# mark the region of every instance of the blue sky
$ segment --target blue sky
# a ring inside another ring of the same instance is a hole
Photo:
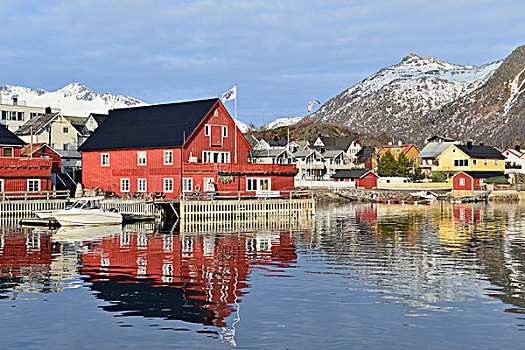
[[[423,56],[432,56],[452,63],[473,65],[486,63],[506,57],[516,46],[525,44],[525,1],[478,0],[408,1],[381,0],[373,1],[238,1],[102,1],[14,1],[0,0],[0,30],[2,37],[0,51],[0,85],[8,84],[55,90],[71,82],[80,82],[96,92],[107,92],[132,96],[148,103],[161,103],[214,97],[238,83],[238,119],[260,125],[278,117],[305,116],[308,102],[314,99],[324,102],[383,67],[398,63],[406,55],[413,52]],[[233,114],[233,102],[226,105]]]

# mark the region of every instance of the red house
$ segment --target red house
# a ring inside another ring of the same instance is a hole
[[[377,187],[377,180],[379,176],[370,170],[364,169],[355,169],[353,170],[337,170],[333,176],[334,181],[345,182],[355,182],[356,188],[372,189]]]
[[[19,138],[4,126],[0,124],[0,192],[11,191],[24,191],[35,192],[51,189],[51,177],[52,159],[21,157],[21,150],[25,143]]]
[[[61,155],[45,143],[35,143],[32,145],[29,144],[24,146],[21,150],[21,157],[40,158],[50,158],[52,161],[52,173],[61,173]]]
[[[455,174],[452,178],[453,182],[452,191],[453,196],[461,196],[472,195],[472,191],[483,191],[487,190],[486,184],[484,182],[485,180],[497,178],[502,178],[506,176],[502,172],[494,171],[465,171]]]
[[[100,188],[105,191],[111,191],[119,195],[136,192],[151,193],[162,193],[168,198],[176,198],[183,192],[214,190],[219,191],[284,191],[293,190],[293,178],[296,172],[295,165],[248,164],[248,154],[252,149],[219,99],[214,99],[112,110],[106,119],[79,149],[82,153],[82,171],[83,183],[86,188]]]

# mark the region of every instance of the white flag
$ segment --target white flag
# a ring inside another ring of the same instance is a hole
[[[222,94],[222,102],[224,103],[228,101],[236,99],[236,95],[237,85],[235,85],[235,86],[226,92]]]

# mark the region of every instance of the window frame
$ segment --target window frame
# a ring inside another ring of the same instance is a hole
[[[63,134],[69,134],[69,127],[67,126],[63,126]]]
[[[209,124],[205,124],[204,136],[211,136],[211,125]]]
[[[138,151],[137,154],[137,166],[147,166],[147,152],[145,151]],[[142,160],[145,162],[141,163],[141,161]]]
[[[147,178],[138,178],[137,181],[137,192],[143,193],[147,192]],[[141,182],[144,186],[144,188],[141,188]]]
[[[226,126],[222,126],[222,136],[223,138],[227,138],[228,136],[228,127]]]
[[[194,187],[193,184],[193,178],[189,177],[190,178],[186,177],[187,178],[182,178],[182,192],[193,192]],[[187,183],[190,183],[190,187],[188,191],[187,187]]]
[[[163,178],[163,193],[173,193],[174,191],[174,179],[172,178]],[[169,184],[169,186],[166,185]]]
[[[101,153],[101,160],[100,158],[101,163],[101,167],[109,167],[110,165],[110,153]],[[105,162],[105,156],[107,156],[107,162]]]
[[[26,186],[27,192],[37,192],[41,191],[41,180],[39,179],[27,179],[27,188]],[[37,184],[36,189],[31,189],[31,184]]]
[[[2,157],[7,158],[13,158],[14,156],[14,148],[12,147],[3,147],[2,152]],[[6,150],[10,150],[11,152],[11,156],[7,156],[6,154]]]
[[[163,153],[163,165],[173,165],[174,163],[174,157],[173,150],[165,150]],[[170,155],[170,160],[169,163],[166,159],[167,155]]]
[[[120,178],[120,192],[123,193],[129,193],[130,191],[130,179],[128,178]],[[127,189],[124,188],[124,183],[127,183]]]

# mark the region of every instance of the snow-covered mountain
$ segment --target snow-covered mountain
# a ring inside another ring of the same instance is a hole
[[[421,131],[414,128],[422,117],[441,108],[445,105],[469,94],[484,85],[504,60],[498,61],[481,66],[464,66],[447,63],[433,58],[410,54],[402,59],[400,63],[380,70],[356,85],[344,91],[321,106],[319,110],[307,118],[309,122],[329,122],[345,126],[356,132],[372,134],[384,133],[414,139],[421,135]]]
[[[40,89],[34,89],[17,86],[5,85],[0,88],[2,101],[10,100],[14,97],[18,97],[18,101],[24,101],[27,106],[47,107],[60,108],[64,115],[75,116],[86,116],[90,113],[107,113],[109,109],[146,105],[141,101],[131,97],[119,95],[113,95],[109,93],[95,93],[85,86],[79,83],[72,83],[58,90],[50,92]]]
[[[237,126],[242,133],[246,133],[254,130],[251,126],[237,119],[236,122],[235,120]]]
[[[263,130],[269,130],[277,128],[282,127],[293,125],[297,123],[304,118],[299,116],[298,117],[284,118],[278,118],[262,127]]]

